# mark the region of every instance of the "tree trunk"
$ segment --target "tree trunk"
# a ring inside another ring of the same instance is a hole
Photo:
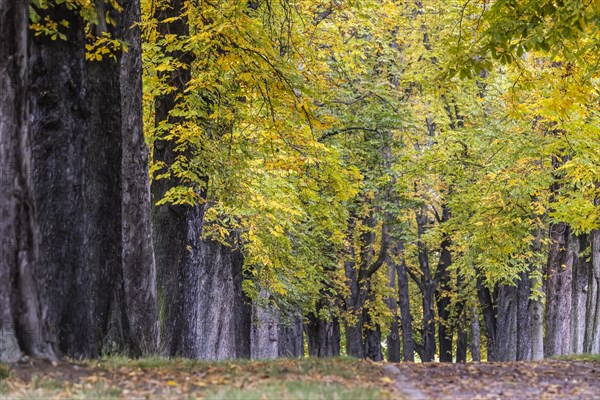
[[[589,272],[589,285],[587,294],[586,309],[586,324],[584,338],[584,353],[600,354],[600,230],[595,230],[591,233],[592,261]],[[596,202],[597,206],[599,202],[597,198]]]
[[[253,310],[252,317],[251,355],[251,359],[274,359],[278,357],[279,351],[278,335],[279,331],[279,316],[277,311],[273,306],[269,304],[269,295],[265,290],[261,290],[260,295],[260,299],[254,302],[252,309]]]
[[[402,334],[402,341],[403,361],[414,362],[414,345],[412,319],[410,308],[410,298],[409,293],[407,268],[404,257],[404,247],[403,243],[399,243],[395,249],[396,253],[400,258],[400,262],[396,265],[398,284],[400,319]]]
[[[531,280],[527,271],[520,274],[520,278],[517,283],[516,294],[516,322],[517,327],[516,348],[516,361],[524,361],[531,360],[532,354],[532,344],[531,339],[532,335],[531,314],[531,310],[532,300],[530,300],[531,294]]]
[[[473,307],[471,314],[471,341],[470,348],[472,361],[479,362],[481,361],[481,344],[480,335],[479,316],[476,307]]]
[[[449,295],[450,287],[450,279],[448,269],[451,264],[451,254],[449,248],[450,240],[445,237],[441,244],[441,250],[440,257],[436,273],[438,284],[435,293],[439,319],[438,324],[439,360],[442,362],[453,362],[453,334],[449,319],[450,317],[450,299]]]
[[[33,172],[35,204],[40,220],[40,258],[45,264],[38,274],[39,280],[45,282],[45,296],[48,300],[44,305],[43,311],[60,351],[74,358],[99,356],[100,345],[93,314],[93,298],[96,293],[88,276],[88,268],[82,261],[86,252],[84,245],[85,229],[84,180],[84,152],[87,123],[90,113],[86,106],[84,38],[81,18],[61,5],[39,12],[55,21],[64,20],[69,23],[68,40],[53,40],[45,35],[29,38],[29,55],[30,90]]]
[[[383,361],[383,354],[381,344],[382,340],[380,326],[378,325],[371,327],[373,324],[371,320],[370,316],[366,308],[363,312],[363,322],[365,326],[364,331],[364,349],[363,351],[364,357],[369,359],[373,361]]]
[[[239,350],[247,354],[246,339],[239,340],[235,330],[248,320],[236,313],[247,311],[240,300],[239,269],[235,252],[228,246],[218,242],[202,238],[205,214],[210,204],[192,206],[167,204],[154,207],[152,219],[161,315],[161,334],[162,346],[166,355],[175,355],[208,360],[234,358]],[[155,118],[157,127],[163,120],[175,125],[184,121],[180,118],[170,116],[170,112],[177,106],[178,96],[182,96],[191,77],[190,67],[169,72],[168,80],[174,91],[156,97]],[[171,0],[170,7],[157,9],[158,32],[163,35],[178,35],[184,37],[189,35],[183,0]],[[157,138],[154,143],[154,159],[168,166],[172,165],[177,155],[174,141]],[[180,183],[175,178],[155,180],[152,185],[152,204],[164,198],[166,191]],[[177,50],[167,53],[186,64],[191,64],[192,54]],[[205,182],[200,196],[205,197],[208,178],[204,177]],[[194,156],[189,151],[187,157]],[[232,305],[242,307],[233,309]]]
[[[497,289],[496,302],[496,334],[493,353],[494,355],[493,361],[515,361],[517,354],[517,287],[510,285],[499,284]]]
[[[570,352],[573,354],[582,354],[584,346],[584,339],[586,323],[586,312],[587,292],[589,284],[589,272],[591,269],[591,262],[587,262],[587,256],[581,254],[591,245],[588,241],[588,235],[582,235],[578,237],[574,237],[571,241],[572,251],[574,256],[573,269],[571,309],[571,333],[570,331],[571,341]]]
[[[31,177],[32,161],[30,149],[29,110],[27,96],[28,83],[27,62],[28,1],[0,0],[0,39],[3,44],[0,48],[0,221],[0,305],[0,362],[16,362],[23,354],[54,359],[56,355],[48,334],[42,307],[46,299],[41,296],[35,274],[39,260],[38,246],[39,234],[35,211]]]
[[[463,307],[458,325],[458,330],[456,350],[456,363],[462,363],[466,362],[468,342],[468,336],[466,328],[467,321],[466,320],[466,313]]]
[[[83,249],[80,267],[90,291],[91,302],[88,317],[93,331],[88,356],[96,357],[102,354],[118,353],[124,351],[123,335],[128,335],[121,325],[122,315],[119,304],[121,295],[119,286],[114,284],[117,280],[122,281],[121,260],[121,198],[120,194],[121,180],[121,95],[119,62],[106,56],[100,61],[87,61],[85,67],[85,104],[89,111],[83,145],[83,205],[84,209],[83,228]],[[99,37],[106,33],[115,34],[114,29],[108,29],[103,11],[98,17],[98,25],[94,34]],[[106,10],[107,14],[114,18],[115,14]]]
[[[537,295],[531,300],[530,309],[531,333],[531,360],[539,360],[543,359],[544,355],[543,341],[544,337],[544,328],[543,324],[544,318],[544,308],[541,296]],[[534,269],[534,279],[531,280],[531,287],[537,290],[543,291],[542,286],[542,281],[538,280],[541,275],[541,266],[536,264],[532,264],[532,269]],[[538,254],[542,251],[541,236],[541,229],[537,228],[535,234],[535,239],[533,245],[533,250],[534,254]]]
[[[330,313],[330,320],[321,319],[316,315],[311,312],[308,316],[308,321],[305,325],[305,329],[308,347],[308,355],[316,357],[333,357],[340,355],[340,327],[338,318]],[[317,303],[317,313],[321,307]]]
[[[420,239],[425,232],[425,228],[428,222],[427,218],[422,211],[416,215],[416,219],[419,239],[417,243],[419,264],[422,274],[420,285],[422,293],[422,308],[423,312],[422,325],[422,344],[416,348],[423,362],[433,361],[435,356],[435,316],[434,312],[436,284],[431,275],[428,252],[425,245]]]
[[[285,321],[279,324],[278,337],[278,357],[295,358],[299,358],[304,356],[304,349],[303,328],[302,317],[299,312],[289,317],[289,321]]]
[[[545,339],[544,348],[546,357],[570,354],[570,328],[572,285],[572,278],[574,255],[570,244],[571,234],[568,225],[564,223],[557,223],[550,226],[550,240],[547,270],[545,325]]]
[[[396,274],[397,275],[396,267],[391,257],[387,257],[386,263],[388,266],[388,284],[394,294],[394,296],[387,299],[386,302],[393,315],[393,319],[390,325],[390,332],[386,338],[387,348],[387,362],[400,362],[401,358],[400,353],[399,320],[398,313],[398,295]]]
[[[496,314],[491,294],[488,289],[484,284],[480,274],[478,272],[477,283],[477,291],[484,319],[487,336],[487,361],[496,361],[497,359],[495,354],[496,342]]]
[[[141,20],[139,0],[129,0],[123,4],[124,10],[118,17],[117,35],[128,43],[128,51],[121,54],[120,67],[121,130],[122,147],[121,168],[121,232],[122,242],[121,265],[122,285],[118,290],[122,312],[122,325],[131,356],[137,356],[153,354],[157,351],[159,334],[156,285],[156,271],[152,239],[150,186],[148,172],[148,151],[143,133],[142,86],[142,55],[140,30],[137,24]]]

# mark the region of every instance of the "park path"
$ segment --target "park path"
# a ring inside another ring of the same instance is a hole
[[[415,399],[576,399],[589,400],[600,399],[600,362],[550,360],[538,362],[478,363],[457,364],[439,363],[413,363],[387,364],[383,366],[384,373],[395,381],[395,385],[402,398]]]

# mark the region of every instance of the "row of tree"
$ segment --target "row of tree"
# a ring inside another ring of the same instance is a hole
[[[531,3],[410,1],[196,1],[170,0],[152,1],[80,0],[16,2],[0,0],[2,55],[0,59],[0,239],[0,360],[14,360],[22,356],[90,358],[108,354],[183,356],[204,359],[293,356],[315,356],[349,355],[377,360],[425,360],[527,360],[568,353],[600,352],[600,144],[598,92],[596,5],[575,1]]]

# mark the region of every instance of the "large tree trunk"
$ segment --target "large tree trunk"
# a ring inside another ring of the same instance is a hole
[[[39,234],[32,192],[29,117],[27,94],[28,83],[27,68],[27,53],[28,1],[0,0],[0,40],[3,44],[0,48],[0,222],[0,305],[0,362],[15,362],[24,354],[55,359],[56,355],[49,337],[41,306],[45,300],[38,290],[35,273],[39,259],[38,247]]]
[[[130,354],[136,356],[155,353],[158,347],[159,332],[156,287],[156,271],[152,241],[150,184],[148,173],[148,151],[143,133],[142,86],[142,55],[140,30],[137,24],[141,18],[139,0],[129,0],[123,4],[124,10],[118,17],[117,35],[128,43],[128,51],[122,54],[120,62],[121,134],[122,143],[121,171],[121,235],[122,239],[121,256],[121,273],[122,285],[118,289],[122,313],[123,336],[128,344]]]
[[[571,313],[572,279],[574,256],[572,247],[570,243],[571,237],[570,229],[566,223],[557,223],[550,226],[550,240],[547,270],[545,325],[545,339],[544,348],[546,357],[570,354],[571,333],[570,326]]]
[[[84,234],[81,270],[90,289],[91,308],[87,310],[94,331],[88,356],[96,357],[103,353],[116,353],[125,350],[122,338],[124,334],[121,324],[122,311],[119,305],[120,289],[116,282],[121,280],[121,198],[120,194],[121,160],[121,97],[119,64],[117,60],[105,56],[101,61],[87,61],[85,76],[85,96],[84,100],[89,112],[83,146],[83,177]],[[106,33],[115,34],[106,22],[104,12],[116,18],[113,12],[101,8],[98,17],[98,25],[95,30],[95,35],[99,37]]]
[[[84,152],[87,123],[90,113],[86,106],[86,99],[84,86],[85,74],[84,35],[81,18],[61,4],[39,13],[47,15],[53,20],[64,20],[69,23],[68,40],[53,40],[45,35],[29,39],[29,68],[31,84],[30,88],[33,172],[35,204],[40,218],[40,259],[44,261],[44,268],[39,271],[39,279],[45,281],[45,295],[48,299],[43,311],[61,351],[74,358],[97,356],[101,352],[92,309],[94,292],[86,265],[82,264],[86,250],[84,246],[85,220],[84,187]]]
[[[68,40],[53,40],[43,35],[30,41],[30,62],[34,172],[36,201],[41,217],[41,253],[47,267],[38,274],[47,284],[48,306],[46,310],[49,324],[55,330],[61,351],[73,357],[97,357],[102,353],[117,351],[136,356],[155,350],[157,339],[154,270],[148,220],[148,183],[141,115],[141,52],[139,31],[130,31],[130,27],[140,17],[138,2],[130,2],[125,12],[119,14],[103,3],[98,3],[98,22],[94,33],[99,36],[109,32],[112,36],[130,41],[131,55],[115,54],[100,61],[85,62],[83,31],[81,16],[61,5],[40,12],[49,14],[51,19],[69,21]],[[118,23],[114,29],[104,20],[107,14]]]
[[[167,355],[176,355],[204,359],[218,359],[233,358],[240,352],[247,356],[247,339],[236,336],[236,330],[248,320],[236,314],[248,310],[241,300],[239,270],[238,257],[230,247],[218,242],[202,238],[205,213],[210,204],[192,206],[167,204],[153,207],[153,232],[161,307],[162,347]],[[172,71],[166,77],[174,90],[156,98],[155,116],[157,125],[164,121],[174,124],[184,122],[180,119],[169,115],[177,104],[177,98],[183,94],[191,77],[189,68]],[[183,0],[172,0],[168,7],[161,7],[157,10],[158,32],[163,35],[171,34],[185,37],[189,35]],[[174,141],[157,138],[154,144],[154,159],[168,166],[172,165],[177,155]],[[180,183],[175,178],[155,180],[152,185],[153,204],[164,198],[166,191]],[[167,54],[189,65],[193,55],[180,51],[174,51]],[[208,179],[206,178],[200,196],[205,196]],[[186,155],[194,158],[191,148]],[[241,330],[249,333],[249,329]]]

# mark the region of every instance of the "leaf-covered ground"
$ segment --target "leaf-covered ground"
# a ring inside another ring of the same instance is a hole
[[[392,380],[383,373],[380,365],[348,358],[291,360],[219,362],[213,363],[178,360],[150,359],[132,360],[114,358],[96,362],[90,362],[86,364],[70,363],[51,363],[39,361],[11,365],[9,377],[0,382],[0,398],[73,398],[77,399],[100,398],[143,398],[268,399],[384,399],[398,398],[399,394]]]
[[[0,367],[0,399],[41,398],[187,398],[224,399],[395,399],[413,398],[434,399],[600,399],[600,358],[550,360],[541,362],[444,364],[439,363],[407,364],[380,364],[346,358],[261,361],[246,361],[210,363],[185,360],[146,359],[133,361],[119,358],[113,358],[97,362],[79,363],[33,361]]]
[[[442,399],[600,399],[600,357],[579,357],[571,359],[551,360],[536,362],[480,363],[455,364],[435,363],[409,364],[395,364],[402,379],[423,398]]]

